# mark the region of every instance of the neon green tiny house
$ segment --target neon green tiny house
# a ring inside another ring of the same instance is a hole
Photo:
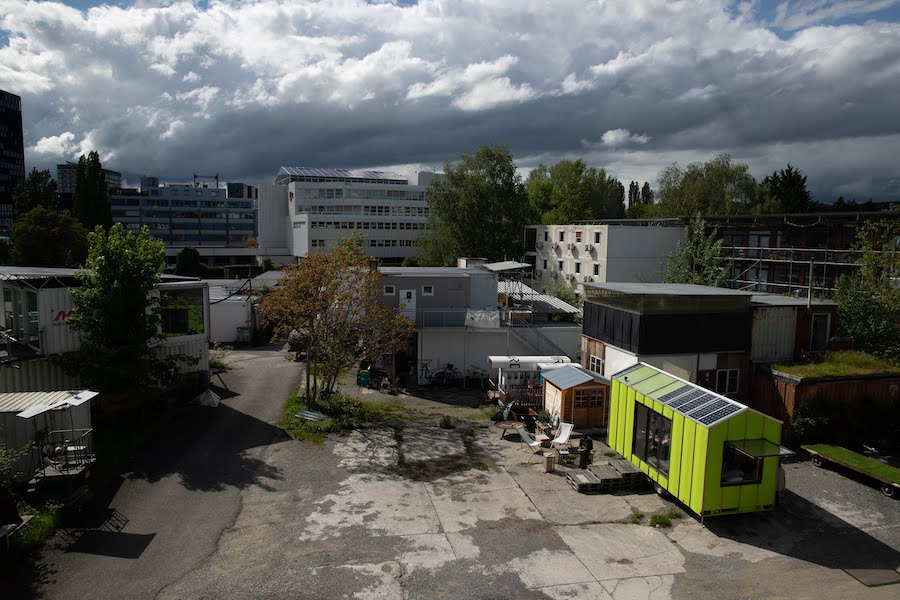
[[[616,374],[612,379],[608,441],[609,445],[637,466],[653,481],[701,517],[725,514],[770,510],[774,508],[780,456],[792,453],[780,445],[782,423],[732,400],[644,363],[640,363]]]

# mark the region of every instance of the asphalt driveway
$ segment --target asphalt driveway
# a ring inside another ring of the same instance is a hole
[[[300,366],[274,351],[241,351],[227,356],[231,367],[220,382],[234,393],[215,409],[196,409],[176,431],[142,455],[124,477],[106,512],[108,520],[75,540],[56,537],[41,555],[28,596],[51,598],[474,598],[896,598],[900,584],[888,584],[900,565],[900,504],[861,484],[803,462],[788,466],[788,495],[777,513],[708,519],[705,527],[688,515],[677,520],[671,529],[648,527],[649,515],[679,508],[651,493],[577,494],[566,482],[563,471],[547,474],[511,436],[504,439],[468,406],[471,396],[451,390],[432,392],[431,398],[400,398],[410,412],[404,422],[330,438],[324,446],[307,446],[290,439],[276,426],[283,400],[299,380]],[[437,427],[443,413],[460,419],[457,430]],[[376,391],[349,389],[376,400],[393,399]]]

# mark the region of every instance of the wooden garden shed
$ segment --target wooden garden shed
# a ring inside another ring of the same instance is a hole
[[[608,404],[610,381],[599,374],[574,364],[568,364],[543,372],[543,380],[544,408],[555,418],[562,422],[572,423],[577,427],[601,427],[607,425],[609,409]]]
[[[781,422],[742,404],[644,363],[639,364],[613,375],[608,444],[638,467],[655,483],[658,491],[666,491],[702,517],[725,514],[770,510],[774,508],[780,456],[793,453],[781,446]]]

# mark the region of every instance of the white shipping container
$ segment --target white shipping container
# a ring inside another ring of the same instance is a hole
[[[78,350],[80,346],[80,333],[64,322],[73,309],[73,302],[68,288],[46,288],[38,291],[38,304],[41,353],[48,355],[59,354]]]

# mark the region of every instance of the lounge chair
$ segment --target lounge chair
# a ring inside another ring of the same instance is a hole
[[[537,452],[543,450],[541,443],[532,437],[524,426],[520,426],[516,427],[521,439],[520,449],[522,445],[528,445],[531,450],[533,453],[533,459]]]
[[[560,425],[557,435],[550,442],[551,447],[564,446],[569,446],[569,439],[573,430],[574,424],[562,422]]]

